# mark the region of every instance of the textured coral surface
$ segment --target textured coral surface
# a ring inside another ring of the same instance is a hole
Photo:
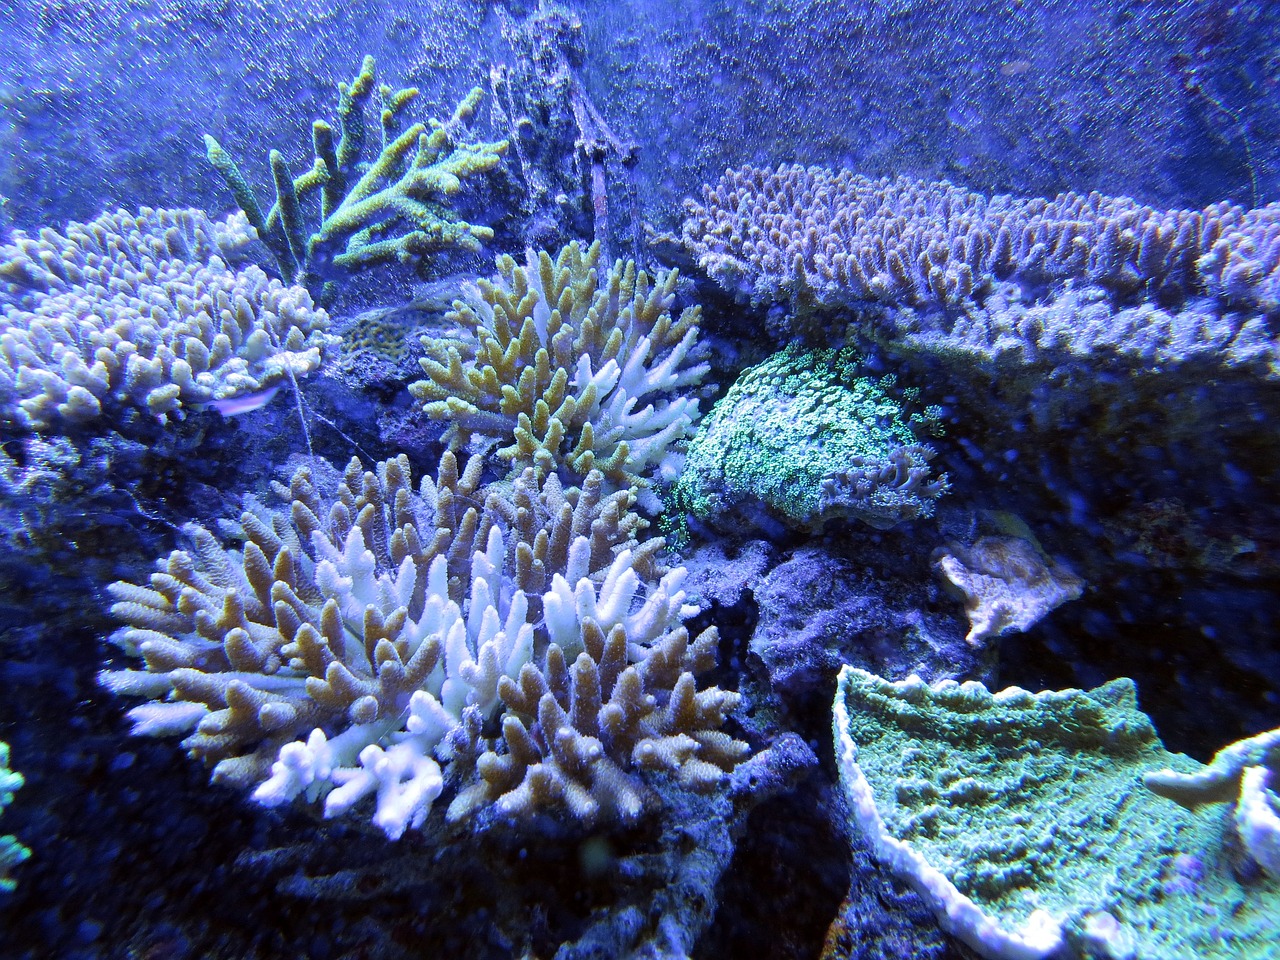
[[[0,254],[0,274],[5,286],[4,316],[0,322],[0,418],[14,425],[41,431],[94,421],[105,415],[119,424],[138,409],[162,420],[184,408],[256,394],[315,371],[335,341],[327,336],[328,314],[315,306],[306,290],[271,280],[255,265],[237,271],[225,263],[251,235],[211,221],[201,211],[144,209],[135,215],[123,211],[104,215],[87,224],[71,223],[63,234],[47,228],[34,238],[19,234]]]
[[[516,441],[498,449],[498,456],[517,468],[530,464],[543,474],[558,470],[581,476],[596,468],[616,482],[643,484],[648,473],[674,470],[667,460],[698,418],[698,400],[687,393],[705,374],[708,366],[692,362],[689,355],[697,340],[700,311],[695,305],[672,317],[677,272],[669,271],[652,278],[631,260],[601,270],[599,242],[585,249],[575,241],[553,256],[530,251],[524,266],[508,255],[497,258],[497,281],[480,280],[476,294],[459,302],[452,318],[470,337],[423,339],[425,378],[409,386],[429,417],[448,421],[457,442],[479,435]]]
[[[806,351],[795,345],[743,373],[701,426],[690,448],[683,473],[672,493],[673,506],[706,521],[732,512],[742,504],[760,503],[793,525],[817,527],[834,517],[853,517],[880,528],[933,513],[933,501],[946,490],[946,476],[930,476],[931,448],[919,443],[900,404],[891,398],[876,380],[861,373],[856,351]]]
[[[855,818],[879,857],[930,901],[945,927],[990,958],[1045,956],[1064,945],[1068,956],[1087,956],[1099,951],[1157,957],[1265,957],[1274,950],[1273,916],[1280,886],[1241,865],[1233,848],[1233,816],[1228,805],[1193,813],[1143,787],[1141,773],[1164,767],[1185,774],[1201,769],[1194,760],[1165,751],[1147,717],[1138,710],[1133,682],[1119,679],[1094,690],[1032,693],[1014,687],[993,694],[980,684],[945,681],[929,686],[916,677],[895,683],[847,666],[842,672],[836,707],[837,747]]]

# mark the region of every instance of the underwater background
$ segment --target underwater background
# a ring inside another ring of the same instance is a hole
[[[1280,110],[1280,11],[1268,3],[628,0],[600,3],[5,0],[0,13],[0,754],[0,957],[1268,957],[1280,954]]]

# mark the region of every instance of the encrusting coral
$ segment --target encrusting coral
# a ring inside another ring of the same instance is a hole
[[[674,270],[652,279],[632,261],[618,261],[602,274],[598,242],[584,251],[575,241],[552,258],[547,252],[529,253],[524,266],[505,254],[497,259],[498,281],[480,280],[475,294],[457,303],[449,319],[471,334],[466,338],[422,340],[428,355],[420,362],[427,378],[409,386],[429,417],[451,422],[450,441],[463,444],[476,436],[515,441],[496,452],[516,470],[531,465],[543,476],[558,471],[577,477],[598,469],[613,483],[643,486],[651,472],[674,476],[677,446],[698,418],[698,399],[678,391],[697,385],[709,367],[687,362],[698,337],[700,308],[688,307],[675,319],[671,313],[677,275]]]
[[[1016,687],[993,693],[978,683],[890,681],[846,665],[841,674],[834,709],[836,753],[853,820],[881,862],[916,889],[948,930],[985,957],[1024,960],[1043,957],[1259,958],[1274,955],[1274,916],[1280,900],[1280,878],[1260,874],[1240,861],[1241,851],[1263,865],[1276,848],[1274,792],[1249,793],[1257,770],[1274,769],[1278,730],[1224,750],[1209,768],[1164,749],[1149,719],[1139,711],[1133,682],[1122,678],[1092,690],[1029,692]],[[1161,798],[1153,790],[1188,805],[1241,798],[1235,806],[1198,814]]]
[[[214,223],[198,211],[142,209],[137,215],[121,211],[84,223],[71,223],[63,234],[46,228],[33,238],[22,234],[0,252],[0,277],[4,285],[4,315],[0,325],[0,420],[37,432],[109,418],[117,427],[139,410],[161,420],[196,405],[254,394],[316,370],[337,341],[327,335],[328,315],[314,306],[308,291],[269,279],[259,268],[231,269],[224,258],[238,255],[251,235],[243,222]]]
[[[368,795],[377,795],[373,821],[393,839],[422,822],[448,778],[462,789],[450,810],[458,818],[495,799],[506,817],[560,806],[589,821],[601,810],[627,818],[640,812],[636,803],[605,804],[606,796],[644,795],[632,771],[661,767],[693,786],[707,786],[745,754],[746,747],[716,731],[738,695],[695,688],[692,675],[712,665],[715,630],[690,643],[680,621],[694,610],[683,603],[683,567],[662,572],[654,559],[661,541],[635,542],[643,522],[629,511],[635,491],[605,492],[598,471],[570,491],[528,469],[508,485],[493,485],[477,503],[482,465],[475,457],[460,472],[454,454],[445,454],[435,482],[425,478],[415,493],[403,456],[367,472],[353,459],[332,496],[323,496],[307,467],[274,492],[290,505],[285,513],[248,500],[239,525],[227,528],[238,549],[198,526],[190,529],[193,547],[172,553],[147,585],[113,584],[114,614],[128,625],[111,637],[125,652],[144,658],[146,670],[104,670],[100,680],[111,690],[152,700],[129,711],[136,734],[186,734],[185,749],[214,766],[214,780],[253,789],[256,800],[273,806],[301,794],[325,798],[325,815],[340,815]],[[498,712],[504,737],[494,743],[481,735]]]
[[[946,476],[930,476],[931,448],[919,443],[913,429],[930,419],[926,414],[909,417],[876,380],[862,374],[857,353],[851,349],[807,351],[796,343],[743,373],[702,424],[689,447],[684,470],[672,491],[673,506],[699,519],[714,521],[727,515],[741,515],[740,507],[755,500],[795,527],[817,527],[836,517],[856,518],[880,529],[933,513],[933,502],[947,490]]]
[[[997,281],[1012,279],[1031,286],[1072,278],[1103,287],[1120,296],[1142,292],[1178,299],[1201,293],[1266,312],[1280,310],[1280,203],[1248,211],[1224,202],[1199,210],[1158,210],[1126,197],[1064,193],[1051,200],[979,195],[948,183],[901,178],[872,180],[845,170],[780,165],[776,170],[747,167],[727,171],[716,185],[704,187],[702,203],[688,201],[683,241],[711,276],[758,301],[805,300],[827,308],[869,301],[952,308],[981,301]]]
[[[283,277],[305,284],[314,293],[333,278],[387,263],[420,263],[425,255],[451,248],[475,251],[494,236],[491,228],[460,220],[448,205],[466,179],[495,169],[507,148],[507,141],[485,142],[473,139],[467,126],[484,92],[477,86],[465,96],[447,122],[414,123],[401,131],[402,112],[420,93],[415,87],[396,90],[376,83],[375,58],[366,55],[358,74],[348,83],[339,83],[338,131],[321,119],[311,127],[315,161],[310,169],[296,178],[289,173],[282,153],[272,150],[269,159],[277,199],[264,216],[254,191],[232,158],[211,135],[204,138],[208,159],[224,179],[247,218],[270,249]],[[364,114],[375,96],[381,136],[378,155],[371,163],[363,160],[367,122]],[[318,192],[319,214],[312,229],[304,223],[304,204]]]

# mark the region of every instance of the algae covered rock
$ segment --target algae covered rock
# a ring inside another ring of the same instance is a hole
[[[934,501],[948,487],[945,476],[931,476],[929,463],[935,452],[918,442],[915,429],[927,419],[922,415],[911,416],[885,391],[890,384],[861,374],[858,354],[852,350],[807,350],[794,344],[744,372],[704,422],[689,448],[684,472],[672,492],[676,508],[700,520],[723,523],[728,513],[749,518],[760,508],[794,527],[817,527],[835,517],[853,517],[883,530],[905,520],[931,515]]]
[[[1143,774],[1160,768],[1164,779],[1204,770],[1197,761],[1165,750],[1148,718],[1138,708],[1133,681],[1118,679],[1090,691],[1028,692],[1015,686],[994,694],[980,684],[945,681],[929,686],[915,676],[896,683],[848,666],[842,671],[834,709],[836,750],[853,818],[881,861],[918,890],[947,930],[989,958],[1089,957],[1240,958],[1275,956],[1280,884],[1253,864],[1237,839],[1231,804],[1218,804],[1196,813],[1146,788]]]

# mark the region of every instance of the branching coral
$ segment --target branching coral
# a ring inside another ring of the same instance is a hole
[[[901,406],[888,396],[880,383],[860,374],[857,354],[850,349],[809,351],[794,345],[744,372],[700,428],[689,448],[685,469],[673,491],[674,506],[702,520],[715,520],[751,501],[757,501],[795,526],[817,526],[834,517],[854,517],[880,529],[933,512],[933,501],[947,489],[946,477],[929,476],[930,448],[919,443]]]
[[[277,198],[265,216],[254,191],[233,160],[212,136],[204,137],[208,158],[225,180],[248,219],[271,250],[284,277],[299,280],[315,293],[329,279],[382,264],[396,262],[417,264],[429,253],[451,248],[475,251],[493,236],[492,229],[460,220],[448,206],[466,179],[492,170],[500,161],[508,143],[473,140],[467,126],[484,92],[478,87],[467,93],[448,122],[414,123],[401,131],[402,112],[419,95],[416,87],[397,90],[376,84],[375,59],[366,55],[359,72],[350,83],[339,83],[338,132],[322,119],[313,123],[312,136],[315,158],[311,169],[296,177],[290,175],[281,152],[272,150],[269,158]],[[381,135],[379,153],[372,162],[363,162],[367,120],[364,115],[375,97]],[[304,204],[312,194],[318,194],[319,214],[313,229],[304,225]]]
[[[1223,202],[1200,211],[1155,209],[1126,197],[1066,193],[1051,200],[985,196],[949,184],[904,178],[873,180],[842,170],[783,165],[774,170],[747,167],[727,171],[715,186],[704,187],[702,203],[689,201],[683,231],[684,243],[711,275],[757,300],[808,298],[826,308],[873,300],[904,305],[956,307],[983,299],[995,281],[1013,278],[1029,286],[1073,277],[1124,294],[1148,291],[1180,296],[1203,293],[1270,312],[1280,308],[1280,203],[1249,211]]]
[[[507,709],[503,719],[501,750],[491,747],[477,758],[477,780],[451,803],[450,817],[459,818],[490,801],[497,816],[527,818],[535,814],[563,810],[588,824],[601,817],[633,820],[645,806],[645,784],[625,771],[640,770],[673,775],[681,785],[701,792],[712,788],[748,754],[748,746],[720,730],[728,713],[738,705],[739,695],[714,688],[698,691],[694,676],[714,666],[718,635],[713,627],[692,641],[676,617],[651,606],[640,614],[604,630],[609,618],[578,614],[578,623],[564,622],[556,632],[567,645],[552,643],[538,665],[524,664],[518,678],[501,677],[498,690]],[[474,753],[480,740],[472,728],[468,745]]]
[[[255,393],[317,369],[336,340],[326,335],[328,317],[301,287],[284,287],[254,266],[240,271],[229,268],[219,254],[235,252],[245,239],[243,226],[213,223],[197,211],[143,209],[137,216],[119,210],[86,224],[70,223],[64,235],[47,228],[36,237],[21,235],[0,253],[7,302],[0,331],[0,419],[39,432],[107,417],[119,424],[138,410],[164,419],[192,405]]]
[[[12,891],[15,884],[8,874],[9,870],[29,858],[30,850],[17,841],[14,836],[0,836],[0,893]],[[0,742],[0,812],[13,801],[13,792],[23,786],[24,780],[21,775],[9,769],[9,749],[6,743]]]
[[[1067,287],[1044,300],[1031,303],[1001,294],[989,296],[983,304],[948,316],[926,311],[893,311],[875,326],[890,347],[937,356],[960,364],[1021,370],[1021,376],[1036,383],[1071,376],[1074,368],[1089,370],[1120,365],[1143,372],[1169,371],[1187,363],[1253,370],[1270,377],[1280,376],[1280,340],[1273,335],[1267,316],[1246,311],[1224,311],[1203,299],[1167,309],[1151,302],[1117,308],[1099,287]]]
[[[670,467],[669,458],[698,417],[698,400],[679,392],[700,382],[708,366],[687,362],[698,336],[699,307],[687,307],[676,320],[670,313],[677,277],[674,270],[652,280],[632,262],[618,261],[601,277],[598,243],[584,251],[574,242],[556,255],[530,252],[524,267],[508,256],[498,257],[498,282],[480,281],[476,294],[457,305],[451,319],[471,334],[467,339],[423,339],[428,355],[421,363],[427,378],[409,386],[430,418],[449,420],[453,442],[465,442],[476,436],[515,440],[497,454],[515,467],[534,466],[541,476],[560,470],[581,477],[596,468],[615,483],[643,484],[647,474]]]
[[[642,522],[629,512],[633,490],[604,495],[600,473],[589,474],[581,489],[563,490],[554,476],[539,482],[531,469],[475,504],[482,467],[476,457],[460,472],[453,454],[444,455],[436,482],[425,479],[415,494],[404,457],[367,472],[353,459],[333,497],[323,497],[306,467],[275,492],[291,504],[287,514],[250,501],[233,534],[244,546],[228,548],[204,528],[192,528],[193,549],[174,551],[146,586],[116,583],[113,613],[129,625],[111,638],[126,652],[144,657],[146,670],[104,671],[101,682],[116,692],[153,698],[130,712],[135,734],[187,734],[185,749],[214,765],[214,780],[252,788],[258,801],[274,806],[298,795],[324,796],[326,815],[342,814],[367,795],[376,795],[374,822],[393,839],[420,823],[444,787],[443,761],[456,781],[468,777],[480,745],[478,727],[500,710],[517,680],[527,688],[527,667],[554,678],[554,664],[592,649],[597,637],[611,637],[613,655],[651,662],[648,691],[680,685],[668,662],[704,668],[714,632],[687,659],[682,649],[683,567],[659,575],[653,556],[661,541],[634,542]],[[691,738],[706,734],[717,694],[697,694],[691,709],[681,687],[667,723],[649,718],[644,698],[629,722],[659,750],[680,721]],[[707,744],[684,752],[684,764],[701,751],[721,762],[733,752],[708,734]],[[718,701],[727,709],[737,700],[727,693]]]

